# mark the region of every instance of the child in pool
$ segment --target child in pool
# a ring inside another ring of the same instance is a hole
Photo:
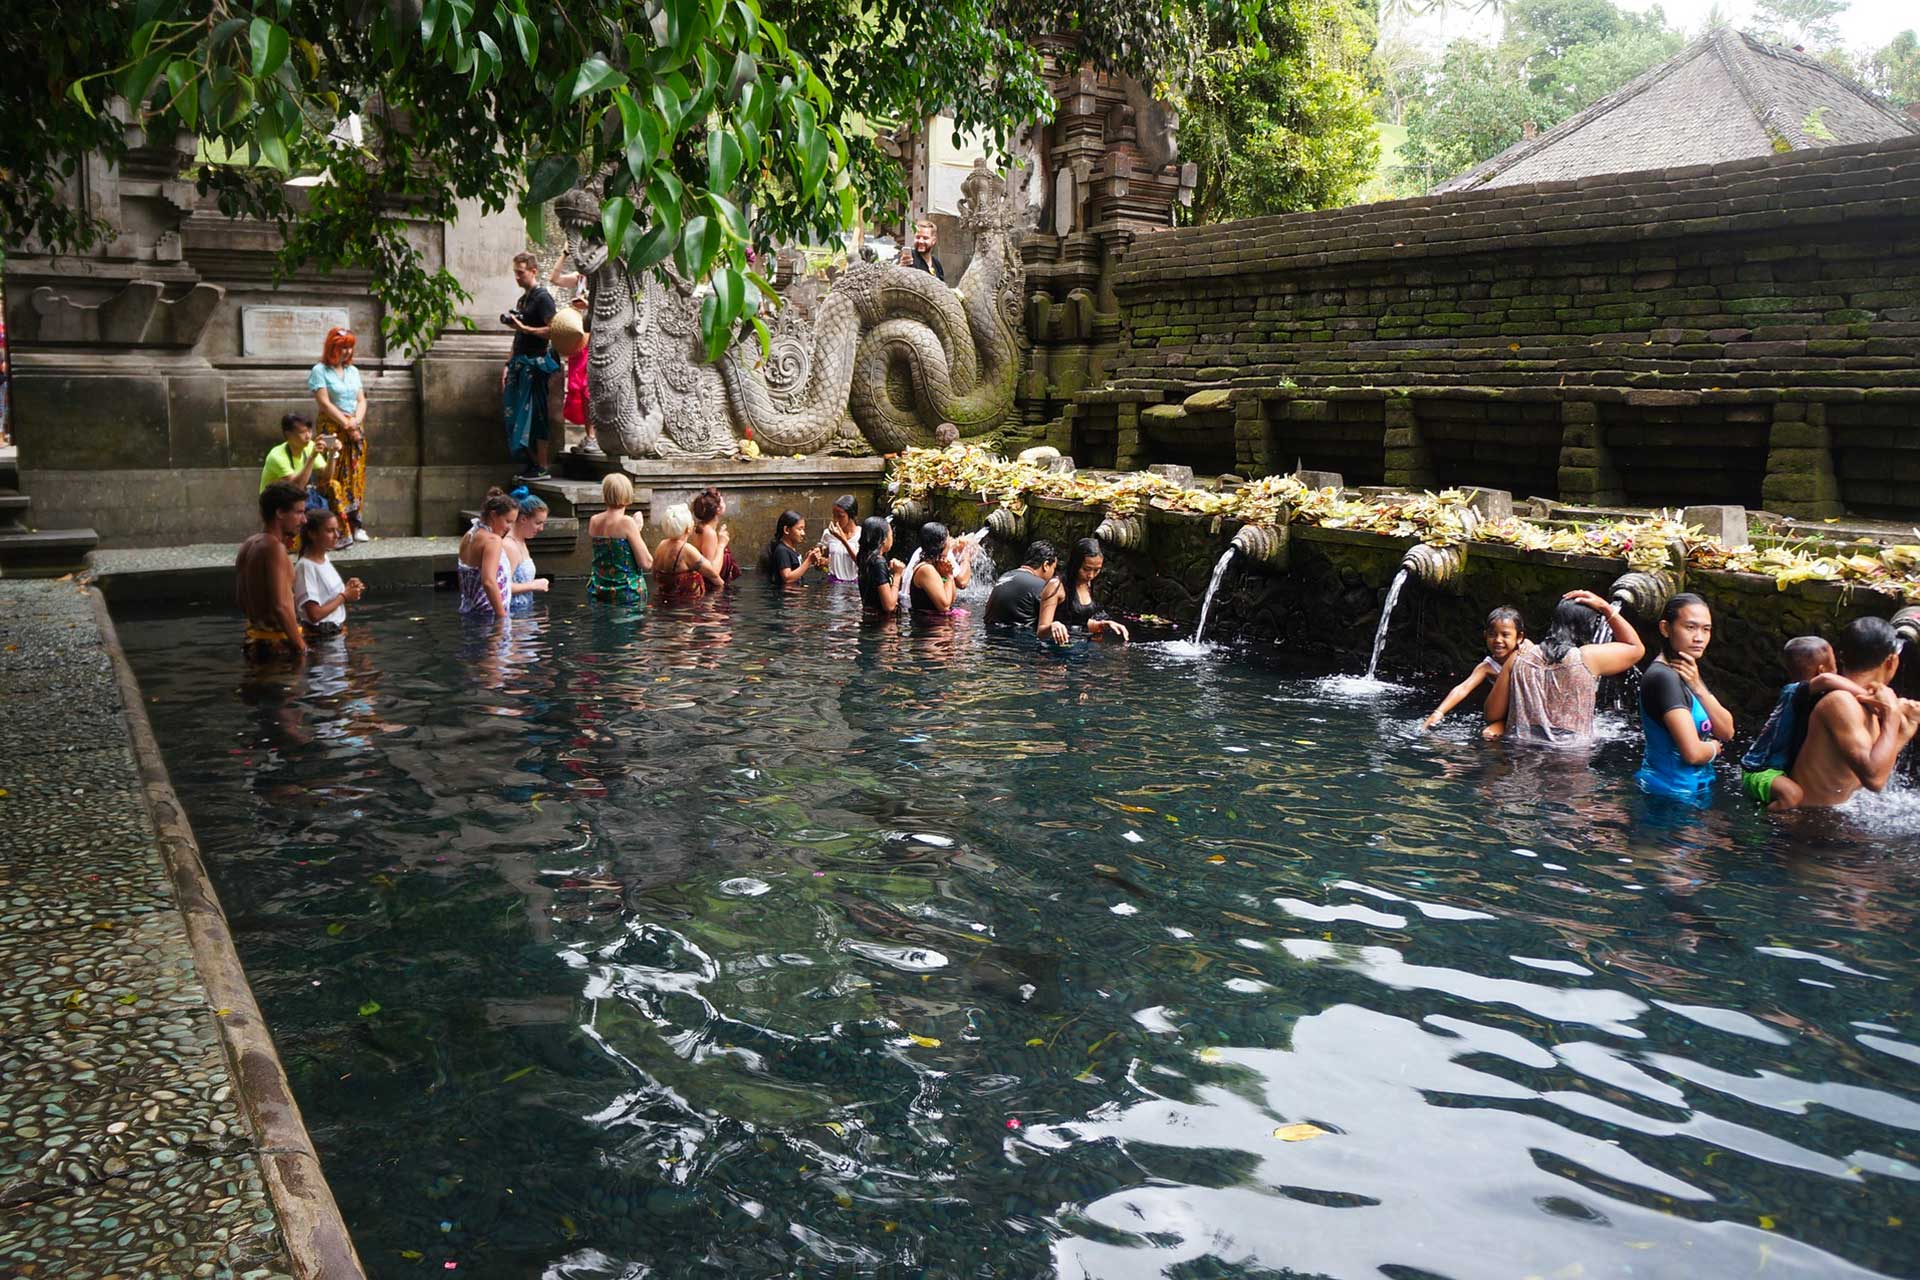
[[[1871,694],[1861,685],[1839,674],[1832,644],[1820,637],[1809,635],[1792,638],[1783,648],[1783,662],[1790,680],[1783,688],[1768,719],[1741,761],[1743,791],[1773,812],[1781,812],[1799,807],[1804,799],[1802,789],[1787,774],[1806,736],[1808,711],[1821,696],[1838,689],[1867,701]]]
[[[1528,645],[1523,617],[1516,608],[1501,606],[1492,610],[1486,618],[1484,637],[1487,656],[1471,670],[1465,678],[1450,690],[1439,706],[1424,722],[1424,728],[1432,729],[1483,684],[1497,678],[1503,665],[1512,655]],[[1490,721],[1483,730],[1483,738],[1494,739],[1503,735],[1504,721]]]

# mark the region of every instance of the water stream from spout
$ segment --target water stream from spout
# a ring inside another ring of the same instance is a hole
[[[1230,546],[1217,562],[1213,570],[1210,582],[1203,599],[1192,644],[1197,647],[1203,644],[1208,620],[1212,605],[1225,573],[1237,552],[1237,548]]]
[[[1403,566],[1393,579],[1386,596],[1365,675],[1368,680],[1376,680],[1378,664],[1386,641],[1391,617],[1409,575],[1409,569]]]
[[[980,588],[984,579],[984,590],[990,592],[996,570],[993,559],[983,546],[990,530],[985,525],[971,535],[973,552],[971,563],[974,571],[966,594],[982,594],[975,588]],[[903,617],[911,615],[911,586],[915,569],[921,563],[922,553],[917,547],[908,559],[900,595],[899,611]]]

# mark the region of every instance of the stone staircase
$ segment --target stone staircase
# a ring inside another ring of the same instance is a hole
[[[98,536],[91,528],[41,531],[33,529],[30,522],[31,498],[19,491],[19,474],[16,449],[10,446],[0,450],[0,578],[58,577],[84,568],[87,555],[97,546]]]

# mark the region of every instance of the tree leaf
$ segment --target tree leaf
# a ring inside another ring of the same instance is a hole
[[[285,62],[288,51],[288,37],[285,30],[263,18],[255,17],[249,25],[250,64],[254,77],[261,78],[271,75]]]
[[[703,215],[696,215],[685,222],[676,259],[683,273],[696,282],[705,278],[711,267],[723,233],[718,221]]]
[[[636,241],[628,256],[629,270],[636,274],[649,269],[666,259],[672,251],[677,240],[677,222],[670,226],[664,221],[656,221]]]
[[[715,192],[709,191],[707,199],[726,233],[737,243],[745,243],[749,239],[747,223],[743,214],[739,207],[731,201]]]
[[[618,251],[626,242],[627,235],[634,221],[635,211],[632,201],[624,196],[618,196],[606,202],[602,207],[601,218],[604,242],[611,251]]]
[[[529,173],[525,200],[530,203],[543,204],[573,187],[579,180],[579,167],[577,158],[572,155],[549,155],[542,158]]]
[[[528,16],[519,12],[515,12],[510,15],[517,45],[525,63],[530,67],[536,63],[538,51],[538,30]]]
[[[626,76],[608,63],[603,56],[595,55],[580,65],[576,73],[571,91],[571,99],[576,100],[588,94],[612,87],[625,86],[628,82]]]
[[[282,172],[289,172],[291,168],[287,146],[283,138],[269,130],[263,129],[257,136],[258,145],[263,157],[270,166]]]
[[[377,1001],[369,1000],[359,1006],[358,1012],[361,1017],[369,1017],[381,1011],[381,1006]]]
[[[730,192],[744,162],[744,151],[734,134],[723,128],[714,128],[707,134],[708,187],[715,192]]]
[[[726,316],[737,316],[743,312],[745,303],[746,283],[741,271],[730,266],[713,274],[712,281],[715,293],[718,297],[721,313]]]

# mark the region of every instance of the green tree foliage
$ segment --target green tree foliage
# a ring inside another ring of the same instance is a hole
[[[1849,8],[1848,0],[1755,0],[1753,8],[1753,29],[1755,33],[1784,44],[1816,50],[1830,48],[1840,43],[1837,17]]]
[[[1175,95],[1180,111],[1179,140],[1182,156],[1198,165],[1199,177],[1189,220],[1208,222],[1349,203],[1373,169],[1378,155],[1377,132],[1367,106],[1366,64],[1372,27],[1348,0],[1294,0],[1289,6],[1270,8],[1259,23],[1260,45],[1235,44],[1230,29],[1216,22],[1187,82]]]
[[[1870,57],[1867,68],[1870,86],[1896,105],[1903,107],[1920,101],[1920,42],[1912,29],[1900,33]]]
[[[116,0],[97,4],[17,6],[0,34],[8,75],[0,78],[0,240],[75,252],[104,231],[64,190],[86,152],[119,161],[133,138],[182,132],[238,163],[200,165],[196,181],[224,212],[276,221],[287,237],[281,264],[366,269],[395,343],[419,351],[452,319],[463,294],[454,278],[429,266],[410,234],[419,220],[450,220],[463,199],[495,211],[517,200],[537,238],[542,206],[584,178],[603,194],[602,232],[636,270],[674,268],[713,287],[700,318],[709,351],[718,351],[755,313],[768,284],[747,267],[746,249],[792,237],[830,236],[850,225],[862,201],[899,194],[898,170],[853,127],[874,117],[914,119],[943,110],[1000,136],[1050,108],[1034,40],[1048,30],[1072,31],[1079,55],[1134,70],[1165,56],[1182,24],[1246,32],[1266,0],[1138,0],[1110,6],[1050,0],[769,0],[635,0]],[[366,122],[365,144],[343,144],[338,126],[352,115]],[[284,181],[295,173],[325,173],[325,181],[293,191]]]
[[[1657,5],[1641,14],[1621,10],[1610,0],[1513,0],[1507,7],[1504,34],[1497,46],[1470,40],[1457,41],[1448,48],[1439,70],[1407,112],[1408,139],[1402,154],[1405,169],[1396,188],[1403,193],[1414,193],[1489,158],[1521,140],[1527,121],[1548,129],[1639,76],[1681,49],[1685,38],[1668,27]]]

